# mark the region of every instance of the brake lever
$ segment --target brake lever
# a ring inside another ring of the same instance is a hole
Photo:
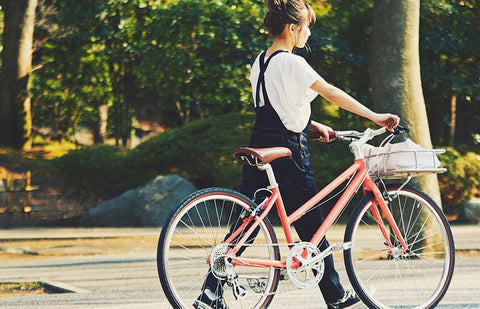
[[[349,137],[339,136],[336,138],[336,141],[346,143],[344,144],[349,144],[354,141],[358,140],[358,138],[353,137]]]
[[[403,127],[399,125],[398,125],[392,130],[394,130],[393,133],[396,137],[397,136],[404,133],[409,133],[409,129],[405,127]]]

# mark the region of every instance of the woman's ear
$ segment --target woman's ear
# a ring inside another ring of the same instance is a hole
[[[285,24],[284,28],[284,32],[285,31],[291,32],[294,31],[295,28],[293,27],[296,26],[292,23],[288,23],[290,24]]]

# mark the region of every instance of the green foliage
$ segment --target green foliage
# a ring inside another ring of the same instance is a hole
[[[129,137],[133,116],[147,105],[157,105],[159,112],[157,121],[166,128],[176,127],[194,119],[240,110],[251,102],[250,86],[248,80],[249,68],[256,55],[270,43],[262,22],[265,12],[263,0],[180,0],[160,1],[134,0],[130,1],[114,0],[103,1],[81,0],[73,2],[52,0],[45,3],[54,7],[57,14],[48,15],[47,22],[58,26],[44,29],[57,29],[48,33],[37,31],[36,37],[42,35],[43,44],[38,47],[34,57],[38,70],[33,73],[33,109],[35,125],[52,127],[65,137],[71,138],[75,124],[82,123],[94,128],[99,122],[98,105],[110,105],[109,128],[117,139]],[[472,1],[429,1],[421,1],[421,22],[420,47],[423,83],[433,142],[440,145],[447,143],[450,123],[450,98],[456,94],[458,107],[456,141],[472,145],[472,134],[478,134],[480,119],[478,84],[479,76],[476,33],[480,31],[478,22],[480,10]],[[373,2],[367,0],[355,1],[355,6],[346,0],[310,1],[315,8],[318,18],[309,41],[312,52],[300,51],[325,79],[344,89],[367,106],[371,106],[369,75],[369,40],[371,29]],[[318,120],[334,116],[355,123],[359,117],[320,103],[319,98],[314,105],[314,115]],[[333,126],[338,127],[332,117]]]
[[[159,99],[159,108],[166,117],[162,120],[169,125],[179,125],[192,119],[205,117],[211,115],[219,115],[229,111],[240,110],[250,101],[250,85],[248,79],[249,67],[259,51],[265,47],[266,34],[261,34],[260,29],[264,12],[260,1],[234,0],[222,1],[200,0],[183,0],[160,8],[145,21],[145,47],[142,51],[144,55],[137,68],[145,85],[146,89],[156,94]]]
[[[129,153],[130,160],[135,161],[144,172],[147,181],[157,174],[177,173],[190,180],[198,187],[206,187],[214,185],[237,188],[240,183],[240,165],[233,157],[233,152],[236,147],[247,145],[250,132],[253,125],[254,115],[247,113],[231,113],[222,116],[193,121],[180,128],[170,130],[155,137],[143,143]]]
[[[439,182],[442,198],[442,202],[445,212],[454,212],[463,203],[480,194],[480,154],[472,152],[468,152],[462,153],[452,148],[447,148],[447,152],[439,157],[442,163],[442,167],[447,167],[447,172],[439,175]]]
[[[98,6],[99,2],[94,5],[91,1],[81,0],[74,4],[61,1],[52,1],[52,9],[58,12],[53,16],[47,16],[48,23],[58,25],[55,31],[50,32],[48,40],[40,46],[34,56],[34,64],[42,67],[32,75],[32,101],[33,121],[36,126],[52,128],[61,136],[69,140],[74,140],[73,134],[77,124],[82,123],[92,127],[99,122],[98,107],[103,104],[111,105],[113,101],[111,78],[109,74],[108,57],[104,51],[104,43],[98,40],[96,35],[99,31],[98,23],[96,18],[101,10],[107,8]]]
[[[479,42],[476,38],[476,34],[480,32],[480,6],[474,1],[445,1],[430,0],[421,2],[420,45],[420,55],[423,86],[427,109],[429,115],[433,144],[448,144],[450,132],[451,118],[451,99],[455,96],[457,104],[455,140],[457,144],[464,144],[473,145],[472,133],[479,133],[480,123],[480,90],[478,86],[480,79],[479,52]]]
[[[49,22],[58,24],[58,28],[37,53],[36,60],[43,68],[34,74],[33,93],[34,123],[39,126],[48,126],[56,129],[63,136],[72,139],[74,127],[80,122],[93,128],[99,121],[98,106],[106,104],[110,106],[109,128],[116,138],[128,139],[134,113],[146,104],[156,104],[161,113],[159,121],[166,127],[174,127],[194,119],[241,109],[250,101],[250,85],[248,79],[249,66],[259,51],[265,47],[266,36],[265,31],[261,31],[264,6],[261,0],[236,0],[214,1],[205,0],[155,1],[136,0],[130,1],[115,0],[103,1],[79,0],[72,4],[64,1],[52,0],[52,4],[58,12]]]
[[[371,30],[373,2],[366,0],[356,1],[354,6],[349,0],[331,0],[329,9],[322,12],[322,16],[318,18],[308,42],[313,52],[302,52],[316,70],[328,81],[342,88],[365,104],[370,105],[371,101],[368,89],[369,85],[368,57],[369,49],[369,38]]]
[[[77,150],[72,151],[61,157],[53,160],[53,164],[58,172],[58,176],[62,178],[66,186],[72,190],[72,194],[80,199],[89,200],[92,198],[109,198],[122,193],[130,187],[132,181],[129,177],[130,171],[129,163],[125,159],[126,150],[117,147],[104,145],[97,145]]]

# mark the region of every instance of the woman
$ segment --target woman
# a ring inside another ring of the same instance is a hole
[[[309,28],[315,23],[315,12],[304,0],[267,0],[268,10],[264,22],[273,38],[273,44],[257,57],[252,67],[250,78],[257,118],[249,142],[249,147],[262,147],[285,146],[291,150],[293,160],[275,160],[272,164],[288,214],[294,211],[318,192],[314,182],[313,173],[310,168],[307,144],[307,130],[323,134],[322,141],[329,141],[328,132],[333,129],[311,119],[310,103],[319,94],[330,102],[344,109],[369,119],[390,130],[400,122],[396,115],[375,113],[338,88],[328,83],[301,57],[294,54],[295,49],[304,47],[311,33]],[[354,292],[344,290],[335,271],[333,259],[331,255],[324,260],[325,270],[319,286],[328,308],[353,308],[360,305],[360,301]],[[194,304],[195,308],[226,308],[222,295],[222,285],[210,274],[205,283],[203,292]],[[320,206],[305,215],[293,224],[302,241],[309,241],[324,219]],[[268,185],[265,173],[245,164],[242,175],[243,181],[241,192],[253,199],[257,190]],[[329,245],[325,238],[318,247],[323,252]],[[392,127],[387,127],[387,121],[390,117],[396,121]]]

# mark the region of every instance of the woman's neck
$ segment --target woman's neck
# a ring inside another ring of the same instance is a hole
[[[284,50],[289,52],[293,52],[292,51],[294,47],[293,44],[289,43],[289,40],[278,37],[279,38],[275,38],[272,44],[267,50],[266,55],[267,57],[279,50]]]

